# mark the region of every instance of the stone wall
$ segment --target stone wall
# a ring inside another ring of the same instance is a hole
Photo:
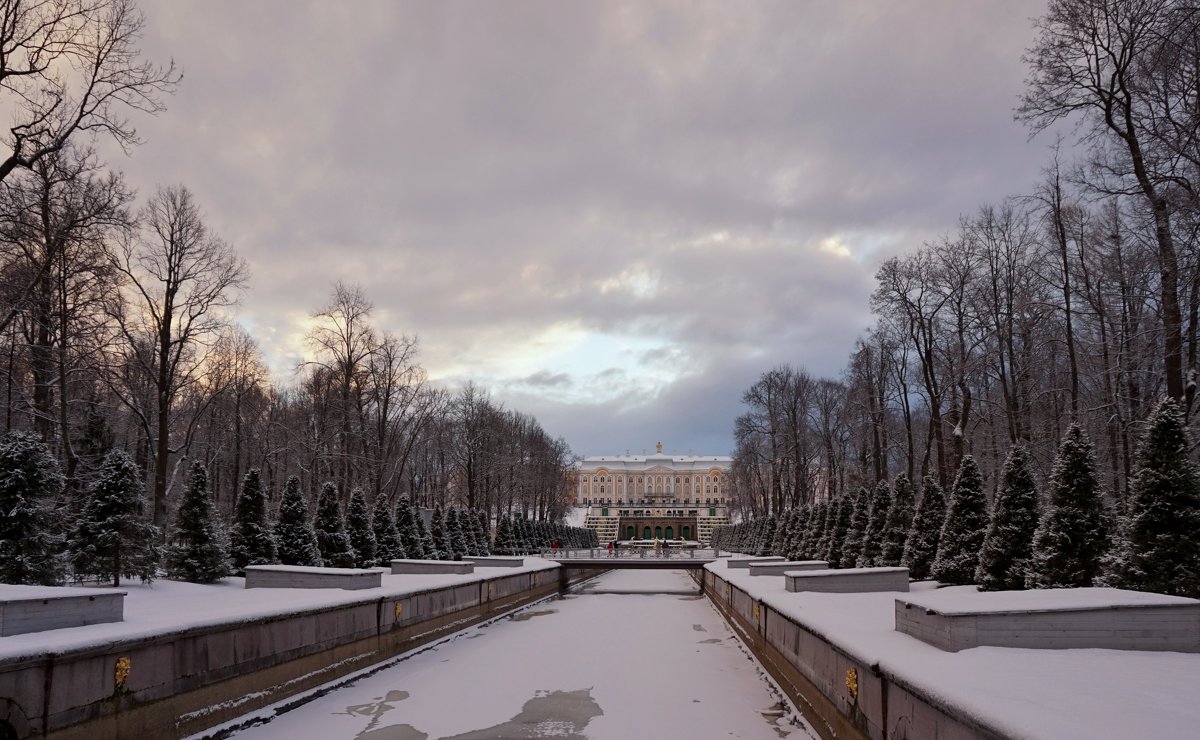
[[[909,740],[936,738],[943,740],[999,740],[1005,736],[997,730],[979,725],[943,706],[935,697],[926,696],[873,664],[867,664],[835,646],[823,637],[775,610],[709,570],[703,570],[704,591],[740,637],[824,740],[905,738]]]
[[[271,704],[338,679],[474,624],[558,592],[561,578],[557,570],[504,575],[477,582],[397,596],[381,596],[342,606],[192,629],[136,640],[127,640],[49,657],[12,659],[0,662],[0,720],[8,723],[20,739],[43,736],[57,740],[91,740],[122,737],[180,738],[199,733]],[[582,580],[602,571],[574,571],[561,577],[567,582]]]

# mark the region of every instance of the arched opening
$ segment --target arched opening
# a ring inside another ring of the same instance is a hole
[[[652,535],[651,529],[649,526],[645,526],[643,532],[642,539],[651,539]]]
[[[690,527],[688,526],[683,526],[681,531],[683,540],[690,540],[691,536]]]
[[[654,527],[654,539],[662,539],[662,527]]]
[[[668,526],[665,530],[665,538],[669,540],[674,539],[674,534],[673,527]]]
[[[633,525],[627,525],[626,530],[626,539],[634,539],[636,535],[635,528]]]

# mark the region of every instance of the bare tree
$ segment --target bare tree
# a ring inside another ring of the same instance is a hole
[[[75,134],[85,132],[109,136],[126,149],[138,143],[137,131],[125,116],[130,110],[154,114],[164,109],[162,97],[172,92],[180,77],[171,61],[164,67],[142,60],[138,46],[145,19],[131,0],[3,0],[0,4],[0,92],[7,100],[4,107],[12,113],[5,144],[10,153],[0,163],[0,181],[18,168],[28,168],[42,158],[62,149]]]
[[[1179,258],[1172,222],[1171,190],[1181,183],[1164,163],[1171,158],[1155,148],[1155,123],[1166,113],[1141,78],[1163,38],[1176,36],[1170,29],[1184,8],[1177,0],[1051,0],[1045,15],[1038,22],[1039,37],[1025,56],[1031,75],[1018,114],[1038,131],[1066,117],[1081,116],[1089,139],[1097,148],[1097,168],[1104,180],[1115,178],[1118,184],[1096,183],[1105,190],[1140,194],[1152,215],[1157,250],[1163,335],[1163,361],[1168,395],[1181,401],[1185,396],[1182,319],[1179,295]],[[1133,187],[1125,192],[1118,183],[1131,179]]]
[[[140,213],[141,229],[116,249],[112,266],[124,278],[123,300],[113,302],[110,308],[125,340],[123,369],[141,376],[153,396],[148,399],[139,396],[129,382],[114,382],[113,389],[134,416],[146,438],[153,471],[152,495],[154,522],[161,525],[167,518],[168,467],[170,456],[186,450],[198,413],[195,409],[182,424],[180,439],[172,441],[174,418],[181,392],[195,388],[205,379],[207,351],[228,320],[222,310],[233,305],[246,279],[246,266],[229,245],[208,229],[190,192],[183,185],[160,188]]]

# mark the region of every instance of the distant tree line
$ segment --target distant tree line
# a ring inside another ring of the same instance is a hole
[[[974,476],[979,478],[982,499],[961,513],[974,522],[958,546],[956,583],[968,578],[972,557],[1000,557],[978,535],[979,522],[996,518],[1025,542],[1031,521],[1043,522],[1053,510],[1066,445],[1075,444],[1092,457],[1089,474],[1071,484],[1089,489],[1089,520],[1100,523],[1089,557],[1128,560],[1138,540],[1171,539],[1187,567],[1200,530],[1169,525],[1158,509],[1170,509],[1176,522],[1195,521],[1191,467],[1150,487],[1145,456],[1172,454],[1190,465],[1197,459],[1192,445],[1166,451],[1153,441],[1163,415],[1177,414],[1184,435],[1196,417],[1196,383],[1200,345],[1200,197],[1196,186],[1200,173],[1200,11],[1179,0],[1050,0],[1027,53],[1028,84],[1016,115],[1036,132],[1066,120],[1081,134],[1074,147],[1056,143],[1042,178],[1027,192],[963,217],[953,233],[881,265],[871,303],[876,323],[856,344],[841,378],[818,378],[790,365],[768,370],[743,396],[745,411],[736,421],[732,485],[736,510],[760,529],[769,521],[817,514],[822,523],[837,506],[850,507],[850,519],[870,513],[869,499],[919,481],[921,491],[952,491]],[[1014,475],[1035,491],[1038,516],[1004,498]],[[940,523],[931,521],[910,544],[927,554],[945,546]],[[1068,581],[1081,584],[1125,567],[1093,562]],[[830,556],[827,535],[791,553]],[[867,547],[900,546],[894,530],[886,543],[867,540]],[[1025,579],[1011,574],[999,579],[1010,586]],[[849,525],[851,550],[859,536]],[[1016,570],[1050,566],[1037,561]],[[1157,406],[1165,396],[1173,412]]]

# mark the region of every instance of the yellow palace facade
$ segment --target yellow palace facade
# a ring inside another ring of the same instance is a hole
[[[576,503],[587,507],[585,526],[595,529],[601,544],[614,540],[661,539],[709,542],[714,527],[729,524],[729,502],[728,475],[733,460],[728,456],[665,455],[660,442],[654,455],[637,455],[585,457],[573,471],[571,482]]]

